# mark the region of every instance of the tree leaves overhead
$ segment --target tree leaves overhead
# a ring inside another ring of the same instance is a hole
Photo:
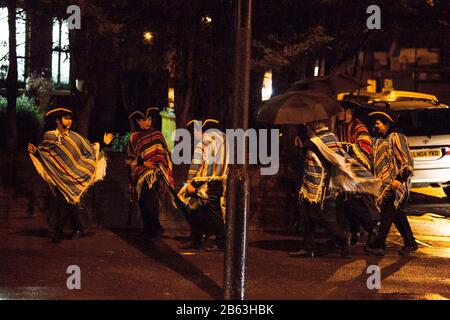
[[[253,44],[255,58],[252,61],[252,67],[262,70],[267,70],[271,69],[278,72],[282,67],[288,67],[300,59],[307,53],[310,53],[321,48],[323,48],[334,39],[327,34],[322,26],[317,26],[304,33],[294,33],[289,40],[281,40],[279,35],[272,34],[268,36],[267,40],[264,44],[262,41],[254,41]]]
[[[25,6],[60,18],[67,17],[66,9],[70,4],[80,5],[82,17],[82,30],[73,32],[78,40],[71,53],[77,52],[79,65],[77,76],[93,78],[92,82],[101,82],[100,74],[119,69],[127,88],[135,86],[124,96],[129,97],[152,95],[160,105],[164,105],[168,82],[176,88],[176,108],[181,108],[190,115],[202,115],[218,110],[218,117],[227,116],[232,83],[233,58],[234,8],[235,0],[41,0],[37,1],[24,1]],[[274,90],[281,90],[289,83],[311,74],[311,65],[323,58],[327,74],[342,62],[350,59],[367,45],[374,50],[388,50],[393,40],[400,39],[400,45],[440,46],[450,27],[450,0],[253,0],[252,51],[252,80],[254,100],[259,103],[260,83],[264,71],[272,69],[274,73]],[[373,3],[381,7],[381,30],[366,30],[367,7]],[[142,40],[144,31],[152,31],[155,36],[152,44],[145,44]],[[210,24],[203,23],[205,15],[213,19]]]

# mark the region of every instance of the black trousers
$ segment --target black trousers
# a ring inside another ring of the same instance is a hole
[[[191,228],[191,238],[195,241],[200,241],[204,237],[208,238],[214,234],[218,242],[223,242],[225,239],[225,226],[221,211],[220,202],[219,200],[213,200],[208,202],[208,204],[201,206],[197,209],[190,212],[187,218],[189,224]]]
[[[140,198],[138,202],[144,227],[144,232],[150,236],[159,236],[164,230],[160,223],[159,216],[160,212],[159,193],[159,189],[158,182],[155,182],[150,190],[145,182],[143,185]]]
[[[56,189],[56,196],[53,195],[51,200],[48,221],[49,228],[49,232],[50,236],[58,238],[62,236],[65,222],[68,217],[72,226],[73,231],[82,231],[83,227],[80,221],[76,206],[68,203],[60,191]]]
[[[340,221],[346,230],[350,230],[353,233],[358,233],[361,226],[370,234],[374,229],[379,218],[374,200],[371,196],[355,194],[347,194],[349,195],[338,197],[336,206],[337,214],[340,217]]]
[[[347,236],[345,231],[343,227],[337,221],[335,212],[330,212],[333,211],[330,207],[325,207],[323,211],[319,204],[304,203],[305,215],[304,223],[305,225],[305,234],[304,241],[305,249],[310,250],[314,250],[315,236],[315,229],[316,225],[318,225],[325,229],[326,232],[330,235],[336,240],[341,241],[346,241]]]
[[[380,227],[378,236],[373,245],[374,247],[378,248],[385,249],[385,243],[391,227],[393,222],[402,237],[404,241],[405,246],[411,246],[416,244],[416,242],[412,231],[405,212],[400,209],[396,209],[394,205],[395,195],[392,190],[388,195],[381,207],[381,214]]]

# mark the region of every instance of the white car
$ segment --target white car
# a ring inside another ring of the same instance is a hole
[[[433,186],[442,186],[447,196],[450,197],[450,108],[446,105],[437,103],[414,101],[396,101],[390,103],[390,109],[400,116],[398,120],[397,125],[403,133],[407,136],[410,148],[414,161],[414,174],[412,178],[412,182],[414,187]]]

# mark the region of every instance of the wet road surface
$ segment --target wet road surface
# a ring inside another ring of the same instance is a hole
[[[162,240],[154,243],[142,241],[139,230],[127,229],[89,229],[87,236],[77,240],[66,240],[59,244],[51,244],[46,236],[45,221],[42,217],[25,218],[18,217],[0,221],[0,299],[222,299],[223,257],[222,252],[185,251],[177,248],[179,236],[187,236],[187,231],[167,230]],[[450,219],[444,216],[445,212],[435,213],[431,204],[414,210],[417,215],[409,218],[420,247],[419,251],[411,256],[402,257],[397,254],[403,243],[394,227],[389,237],[387,253],[384,257],[368,256],[362,251],[363,243],[352,248],[352,256],[348,259],[343,259],[336,253],[314,258],[289,258],[287,252],[301,248],[301,238],[287,233],[251,231],[249,235],[249,250],[247,274],[247,299],[450,299]],[[81,290],[69,290],[65,284],[69,275],[66,271],[69,265],[78,265],[81,270]],[[381,273],[381,289],[368,290],[367,283],[368,275],[367,268],[372,265],[380,266]]]

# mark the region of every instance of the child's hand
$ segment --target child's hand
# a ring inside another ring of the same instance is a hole
[[[195,194],[196,192],[196,188],[194,187],[190,184],[187,185],[187,190],[189,194]]]
[[[29,143],[28,146],[28,152],[31,154],[35,154],[37,151],[37,149],[33,144]]]
[[[106,145],[109,145],[114,138],[114,135],[111,133],[105,133],[104,136],[103,140]]]

